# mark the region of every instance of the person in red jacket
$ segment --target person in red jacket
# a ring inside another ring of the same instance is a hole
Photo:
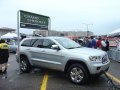
[[[101,41],[102,41],[101,37],[99,37],[97,41],[97,48],[101,49],[102,47]]]

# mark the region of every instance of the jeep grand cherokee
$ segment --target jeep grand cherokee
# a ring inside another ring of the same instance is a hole
[[[82,47],[77,43],[72,40],[69,39],[64,37],[33,37],[31,38],[27,38],[22,40],[20,44],[20,48],[19,52],[20,56],[20,60],[18,60],[18,54],[16,54],[17,61],[20,62],[20,68],[22,72],[28,72],[30,71],[32,66],[42,67],[56,70],[63,71],[73,83],[78,84],[82,84],[86,82],[89,78],[90,75],[96,74],[100,75],[102,71],[107,71],[109,67],[110,62],[108,58],[107,53],[101,50],[95,49],[90,48]]]

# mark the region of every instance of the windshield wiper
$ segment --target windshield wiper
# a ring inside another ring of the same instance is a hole
[[[77,48],[81,48],[81,46],[77,46],[79,47],[74,47]]]
[[[69,47],[71,48],[66,48],[69,49],[74,49],[76,47]]]
[[[77,47],[71,47],[67,49],[69,49],[80,48],[82,47],[79,46]]]

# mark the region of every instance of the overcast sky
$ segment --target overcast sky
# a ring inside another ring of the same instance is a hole
[[[51,18],[51,30],[63,31],[63,30],[67,31],[68,30],[76,30],[82,31],[80,30],[86,31],[87,29],[87,24],[89,24],[91,25],[88,25],[88,29],[94,33],[95,34],[106,34],[116,29],[120,28],[120,0],[0,0],[0,27],[6,27],[13,28],[17,29],[17,11],[19,10],[23,10],[31,12],[48,16]],[[31,28],[30,30],[26,30],[20,29],[20,32],[26,33],[31,32]]]

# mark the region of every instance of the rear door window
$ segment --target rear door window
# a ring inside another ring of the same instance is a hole
[[[39,39],[35,41],[32,46],[33,47],[43,48],[43,39]]]
[[[21,45],[22,46],[30,47],[34,44],[37,39],[28,39],[24,41]]]

